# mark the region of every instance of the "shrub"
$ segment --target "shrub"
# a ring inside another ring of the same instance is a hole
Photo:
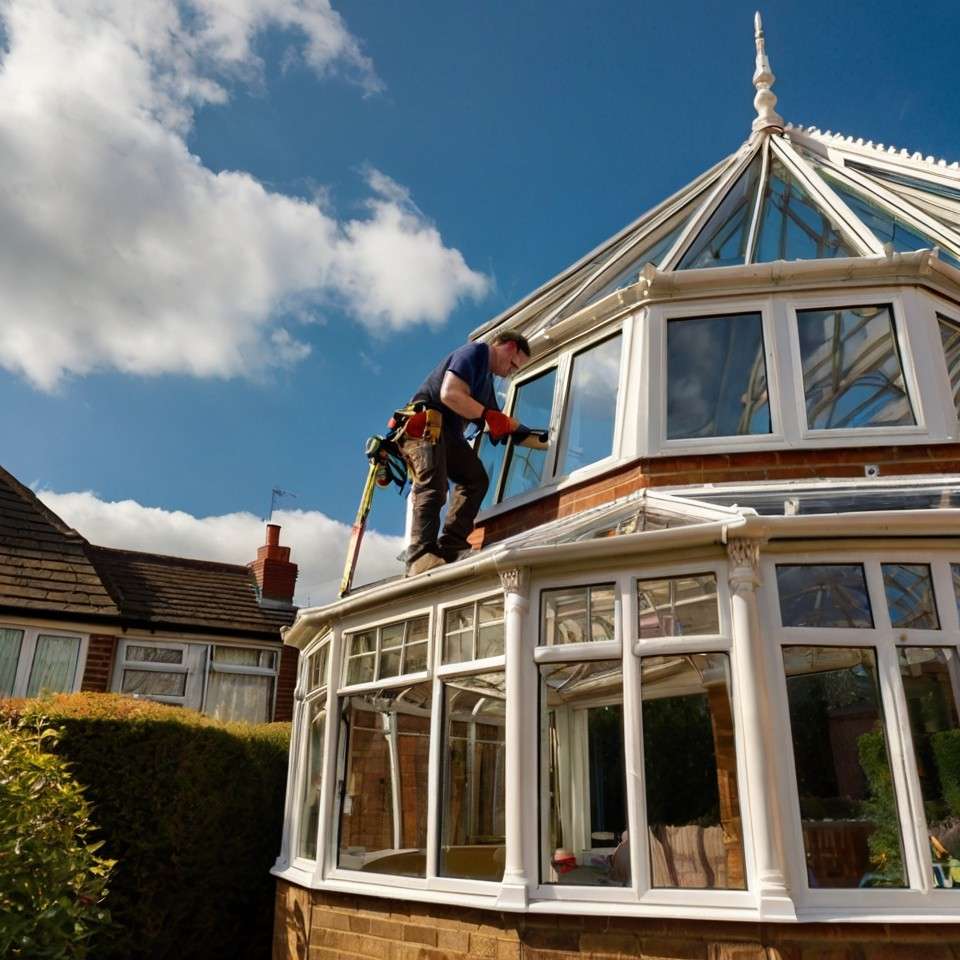
[[[0,724],[0,956],[28,960],[86,957],[91,935],[109,919],[103,905],[107,881],[113,864],[95,853],[102,844],[89,841],[92,830],[89,806],[78,783],[71,776],[66,762],[48,750],[57,744],[58,731],[30,722]]]
[[[857,742],[859,761],[869,786],[869,797],[863,803],[863,814],[876,825],[867,841],[874,872],[873,885],[903,886],[906,878],[902,861],[899,820],[884,734],[880,729],[860,735]]]
[[[269,873],[280,847],[289,735],[289,724],[246,725],[220,723],[193,712],[109,694],[69,694],[36,701],[6,701],[0,712],[32,716],[41,713],[54,719],[64,732],[53,749],[68,759],[95,807],[107,854],[118,861],[109,901],[114,924],[98,941],[98,960],[175,957],[179,960],[269,957],[275,884]]]
[[[935,733],[931,738],[937,769],[942,787],[942,793],[951,813],[956,816],[960,816],[960,730],[954,729]]]

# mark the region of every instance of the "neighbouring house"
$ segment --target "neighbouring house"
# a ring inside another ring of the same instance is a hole
[[[280,630],[295,618],[293,600],[298,565],[290,561],[290,548],[279,545],[279,526],[267,524],[266,543],[258,549],[257,558],[246,566],[110,548],[92,544],[43,504],[32,491],[0,467],[0,696],[34,696],[45,692],[112,691],[199,710],[220,719],[259,722],[291,719],[297,655],[294,648],[281,646]]]
[[[415,577],[370,585],[322,607],[302,609],[284,639],[301,652],[283,844],[275,869],[278,885],[275,960],[315,955],[533,958],[630,957],[713,960],[865,960],[960,956],[960,618],[960,168],[930,158],[783,122],[774,110],[773,80],[758,21],[753,130],[741,148],[471,336],[483,342],[505,327],[519,329],[532,343],[532,362],[510,382],[505,408],[526,424],[551,426],[548,451],[478,443],[492,482],[470,555]]]

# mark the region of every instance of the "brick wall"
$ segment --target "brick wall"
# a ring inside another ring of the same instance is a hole
[[[280,665],[278,673],[274,720],[287,722],[292,721],[294,692],[297,678],[297,668],[299,652],[296,648],[284,644],[281,649]]]
[[[736,922],[514,914],[311,891],[280,881],[277,888],[273,960],[469,960],[680,960],[936,960],[960,960],[960,924],[768,924]]]
[[[574,514],[611,501],[640,489],[692,484],[863,477],[865,464],[878,464],[881,478],[889,476],[960,473],[960,443],[946,444],[749,452],[642,459],[603,475],[500,515],[476,527],[470,539],[476,548],[557,518]]]
[[[82,691],[105,692],[109,689],[117,640],[116,636],[92,634],[89,639],[86,662],[81,687]]]

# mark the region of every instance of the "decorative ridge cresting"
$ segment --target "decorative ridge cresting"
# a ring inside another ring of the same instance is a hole
[[[759,10],[754,16],[756,55],[756,66],[752,81],[757,91],[754,100],[754,105],[757,111],[757,117],[753,120],[752,129],[755,133],[767,130],[781,131],[785,128],[783,119],[775,110],[777,98],[772,89],[775,78],[765,51],[765,43],[761,17]]]
[[[918,151],[912,152],[908,149],[862,139],[829,130],[825,132],[813,125],[805,126],[801,124],[796,125],[788,122],[783,129],[788,132],[795,132],[806,135],[827,143],[845,147],[850,146],[887,156],[895,156],[934,168],[955,170],[960,169],[960,161],[949,162],[945,159],[929,155],[925,156]]]

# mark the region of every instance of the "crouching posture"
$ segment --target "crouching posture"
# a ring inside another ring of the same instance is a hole
[[[494,390],[493,376],[507,377],[529,360],[530,348],[524,336],[506,329],[495,336],[492,343],[469,343],[452,352],[427,376],[410,403],[439,413],[439,431],[426,429],[420,437],[404,433],[399,446],[413,481],[411,541],[406,555],[407,575],[417,574],[454,559],[470,546],[467,540],[488,486],[489,479],[475,449],[463,434],[468,422],[487,429],[495,442],[521,431],[524,445],[545,446],[545,440],[530,436],[515,419],[500,411]],[[441,533],[440,514],[447,497],[449,481],[454,485]],[[514,442],[521,442],[519,432]]]

